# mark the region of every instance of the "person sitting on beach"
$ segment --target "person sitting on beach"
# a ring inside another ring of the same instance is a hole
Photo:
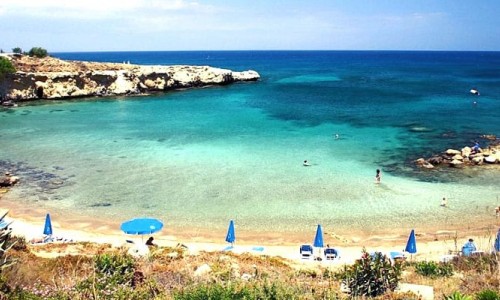
[[[462,248],[462,254],[465,256],[470,256],[472,253],[473,252],[477,250],[476,246],[473,239],[469,239],[468,242],[465,243]]]
[[[145,244],[148,246],[155,246],[157,245],[153,243],[154,239],[154,237],[149,237]]]
[[[475,141],[474,144],[474,146],[472,148],[472,154],[476,153],[481,152],[481,148],[480,147],[479,142]]]
[[[304,166],[311,166],[311,164],[307,161],[309,160],[304,160],[303,165]]]

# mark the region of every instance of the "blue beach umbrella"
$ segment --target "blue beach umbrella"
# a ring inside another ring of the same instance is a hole
[[[500,252],[500,227],[499,230],[498,230],[494,244],[494,247],[497,252]]]
[[[48,213],[47,213],[44,226],[43,234],[46,235],[52,235],[53,231],[52,227],[51,222],[50,214]]]
[[[417,253],[416,242],[415,233],[413,228],[409,236],[405,249],[405,251],[411,254],[413,254]]]
[[[313,245],[314,247],[323,248],[324,246],[323,235],[322,228],[320,224],[318,224],[316,234]]]
[[[235,221],[231,220],[230,221],[226,237],[225,241],[229,243],[231,243],[231,245],[233,245],[236,239],[235,234],[234,222]]]
[[[137,218],[125,222],[121,224],[120,229],[127,234],[135,235],[139,235],[152,234],[159,231],[163,228],[163,224],[160,220],[152,218]]]

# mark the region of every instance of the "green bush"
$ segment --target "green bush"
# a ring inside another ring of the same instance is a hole
[[[415,268],[416,273],[421,275],[424,276],[433,278],[442,277],[449,277],[453,275],[453,265],[448,263],[438,263],[431,261],[428,262],[425,261],[416,263]]]
[[[22,54],[23,52],[21,48],[20,47],[16,47],[12,49],[12,52],[16,54]]]
[[[0,57],[0,78],[3,78],[6,74],[15,73],[16,71],[10,60],[4,57]]]
[[[35,47],[31,48],[29,52],[28,51],[29,56],[34,57],[43,58],[47,56],[48,54],[47,50],[43,48],[39,47]]]
[[[365,249],[363,250],[361,259],[357,260],[352,266],[346,266],[343,272],[338,273],[337,277],[342,280],[344,284],[346,284],[352,296],[368,296],[373,297],[381,295],[388,291],[394,291],[399,283],[402,271],[400,262],[392,265],[390,261],[386,256],[379,252],[377,252],[373,255],[368,254]]]
[[[446,300],[472,300],[472,297],[461,293],[457,291],[455,291],[455,292],[449,295],[444,295],[443,299],[444,298]]]
[[[478,293],[475,298],[478,300],[500,300],[500,293],[497,292],[493,290],[487,289]]]
[[[101,255],[97,255],[94,259],[94,275],[77,284],[76,289],[83,297],[93,297],[97,294],[99,298],[107,299],[107,296],[118,294],[127,294],[131,292],[134,281],[135,270],[134,261],[130,256],[117,254],[105,254]]]
[[[252,283],[236,282],[231,282],[226,284],[220,283],[199,284],[174,292],[173,298],[177,300],[195,300],[216,299],[220,300],[247,299],[299,299],[306,298],[305,293],[307,293],[296,286],[289,286],[279,282],[274,282],[270,283],[266,281],[261,283],[256,282]],[[323,295],[322,299],[327,299]],[[328,297],[328,299],[332,299],[332,297]]]

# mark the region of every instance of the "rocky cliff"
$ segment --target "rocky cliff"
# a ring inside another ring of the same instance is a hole
[[[12,100],[16,101],[40,99],[55,99],[77,97],[122,95],[139,94],[183,88],[213,85],[222,85],[240,81],[254,81],[260,78],[259,73],[252,71],[234,72],[230,70],[204,66],[150,66],[127,64],[105,63],[74,61],[65,61],[50,57],[41,59],[20,55],[6,55],[16,69],[16,73],[7,75],[0,83],[0,95],[5,100]]]

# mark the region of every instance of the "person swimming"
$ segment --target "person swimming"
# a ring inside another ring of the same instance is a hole
[[[304,160],[303,165],[304,166],[311,166],[311,164],[307,161],[309,160]]]

